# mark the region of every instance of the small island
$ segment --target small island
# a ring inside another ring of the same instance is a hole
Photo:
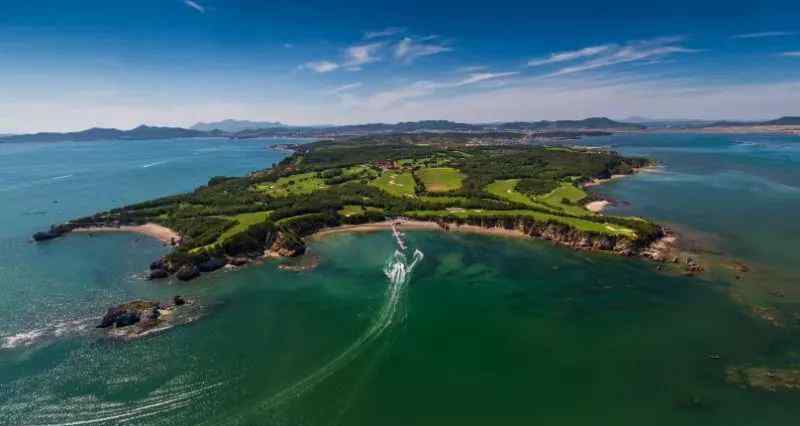
[[[403,227],[489,233],[537,238],[578,249],[666,260],[672,238],[662,226],[642,218],[601,214],[602,198],[588,192],[591,185],[654,165],[649,159],[624,157],[613,151],[562,146],[545,146],[521,142],[518,134],[488,133],[412,133],[364,136],[314,142],[295,147],[292,154],[273,167],[241,177],[217,177],[191,192],[126,206],[64,223],[33,236],[36,241],[51,239],[72,231],[97,232],[113,230],[149,233],[174,246],[172,252],[150,265],[152,279],[174,276],[185,281],[227,265],[240,266],[258,258],[299,256],[305,252],[308,236],[332,232],[383,229],[399,224]]]

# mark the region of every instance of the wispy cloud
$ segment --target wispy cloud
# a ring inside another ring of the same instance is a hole
[[[672,55],[682,53],[694,53],[702,51],[700,50],[687,48],[677,44],[682,41],[683,37],[665,37],[648,40],[630,42],[624,45],[609,45],[608,48],[592,55],[583,55],[583,57],[589,56],[592,58],[582,62],[559,69],[547,75],[549,77],[565,75],[607,67],[615,65],[645,61],[650,62]]]
[[[484,70],[488,68],[487,66],[483,65],[475,65],[471,66],[464,66],[460,67],[455,70],[458,73],[470,73]]]
[[[450,47],[440,44],[420,42],[413,40],[412,38],[406,37],[397,44],[394,49],[394,55],[397,60],[407,64],[412,62],[421,57],[434,55],[452,51]]]
[[[333,71],[341,67],[337,63],[325,60],[315,61],[308,62],[304,64],[299,68],[304,69],[308,69],[318,73],[325,73]]]
[[[423,97],[431,95],[440,90],[453,89],[504,78],[516,75],[519,72],[501,72],[499,73],[473,73],[461,79],[452,81],[419,81],[405,86],[376,93],[362,100],[350,99],[350,103],[361,106],[367,109],[385,109],[401,102]]]
[[[545,58],[533,59],[526,64],[530,67],[538,66],[557,63],[564,62],[597,55],[607,51],[612,48],[612,45],[603,45],[599,46],[588,47],[577,50],[554,53]]]
[[[360,87],[363,85],[361,82],[356,82],[347,84],[333,88],[324,92],[325,94],[330,95],[338,95],[347,92],[351,91]]]
[[[205,6],[202,5],[195,1],[191,0],[184,0],[184,4],[193,9],[201,13],[205,14],[206,10]]]
[[[800,51],[787,51],[789,52],[785,52],[781,53],[781,56],[788,57],[800,57]]]
[[[732,36],[732,38],[737,39],[751,39],[773,37],[791,36],[798,33],[794,31],[766,31],[764,32],[760,32],[740,34]]]
[[[377,52],[385,45],[382,43],[370,43],[372,44],[357,45],[351,46],[345,49],[345,60],[343,66],[350,70],[360,70],[362,65],[370,63],[376,62],[380,59],[377,55]]]
[[[364,38],[368,40],[376,38],[389,37],[395,35],[404,33],[406,30],[406,28],[400,27],[389,27],[379,31],[369,31],[364,33]]]

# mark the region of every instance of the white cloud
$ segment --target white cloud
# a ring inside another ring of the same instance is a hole
[[[333,88],[324,92],[325,94],[330,95],[338,95],[347,92],[351,91],[360,87],[363,85],[361,82],[356,82],[347,84]]]
[[[320,73],[325,73],[333,71],[339,68],[339,64],[330,61],[323,60],[319,61],[315,61],[307,62],[300,67],[304,69],[309,69],[315,72]]]
[[[559,69],[547,75],[549,77],[571,74],[621,64],[643,61],[651,61],[660,59],[670,55],[681,53],[691,53],[700,52],[700,50],[686,48],[676,44],[683,39],[679,37],[667,37],[641,41],[630,42],[621,46],[611,45],[601,53],[593,55],[592,59]]]
[[[201,13],[206,13],[206,8],[202,5],[195,1],[191,0],[184,0],[184,4],[193,9]]]
[[[395,46],[394,53],[395,58],[404,63],[410,63],[421,57],[433,55],[453,51],[450,47],[439,44],[417,42],[407,36]]]
[[[472,66],[463,66],[456,69],[457,74],[458,73],[470,73],[484,70],[488,68],[487,66],[481,65],[474,65]]]
[[[419,81],[409,85],[376,93],[362,100],[351,98],[348,100],[351,105],[359,105],[365,108],[383,110],[394,106],[400,102],[431,95],[440,90],[447,89],[452,89],[516,75],[519,72],[503,72],[501,73],[474,73],[462,79],[453,81]]]
[[[398,27],[389,27],[379,31],[369,31],[364,33],[364,38],[369,40],[370,39],[388,37],[406,32],[406,28]]]
[[[530,60],[527,65],[530,67],[538,66],[574,60],[586,57],[594,56],[607,51],[613,46],[611,45],[602,45],[600,46],[587,47],[579,50],[554,53],[545,58]]]
[[[373,43],[369,44],[349,46],[345,51],[345,61],[343,66],[350,70],[360,70],[362,65],[379,61],[377,53],[384,45],[383,43]]]
[[[798,33],[791,31],[767,31],[763,32],[759,32],[742,34],[735,35],[731,38],[738,39],[749,39],[762,38],[773,37],[790,36]]]
[[[789,51],[788,52],[784,52],[780,55],[782,56],[789,57],[800,57],[800,51]]]
[[[421,84],[383,93],[367,102],[336,110],[341,118],[352,121],[406,121],[436,118],[470,122],[480,122],[552,119],[574,119],[595,116],[624,117],[634,115],[642,115],[669,118],[734,119],[767,119],[789,114],[800,109],[800,97],[795,95],[800,89],[800,82],[754,84],[750,85],[711,86],[685,81],[611,80],[581,79],[563,77],[555,79],[530,81],[525,85],[443,96],[426,96],[433,93],[429,85]]]
[[[507,77],[519,74],[518,72],[504,72],[502,73],[473,73],[468,77],[456,83],[455,87],[462,86],[472,84],[495,79]]]

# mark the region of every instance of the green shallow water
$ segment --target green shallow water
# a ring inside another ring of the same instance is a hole
[[[382,270],[397,246],[389,232],[331,236],[313,243],[309,250],[321,260],[314,271],[295,273],[278,270],[274,261],[236,271],[214,273],[188,284],[142,281],[141,272],[166,249],[150,239],[132,235],[75,235],[40,246],[24,242],[30,231],[56,220],[115,205],[110,192],[121,182],[141,180],[132,199],[161,196],[203,182],[207,175],[244,173],[242,166],[273,162],[279,155],[263,151],[263,142],[234,146],[218,141],[200,141],[192,145],[169,145],[169,153],[196,173],[187,176],[154,166],[141,170],[155,143],[109,147],[87,145],[36,147],[36,159],[0,145],[0,160],[20,171],[0,177],[0,198],[11,201],[0,215],[13,225],[0,230],[0,277],[0,424],[141,424],[406,425],[525,424],[794,425],[800,413],[800,394],[757,392],[725,383],[725,367],[744,365],[792,366],[800,364],[800,338],[795,327],[778,328],[754,318],[728,295],[737,284],[711,274],[701,279],[667,275],[644,261],[568,251],[543,242],[435,232],[408,231],[408,245],[425,253],[393,305],[387,305],[392,288]],[[719,231],[724,223],[741,224],[741,213],[719,202],[755,192],[764,202],[775,196],[788,206],[798,203],[794,145],[751,151],[699,135],[696,139],[610,139],[620,150],[647,151],[666,162],[667,174],[638,176],[615,183],[604,190],[633,204],[622,209],[708,231],[716,242],[738,241],[730,250],[737,256],[776,269],[776,282],[787,287],[795,251],[780,257],[750,255],[791,245],[793,222],[776,217],[764,222],[774,242],[753,231],[732,237]],[[107,306],[136,298],[168,299],[177,293],[198,301],[198,321],[131,342],[111,341],[92,327]],[[46,167],[25,168],[26,161],[61,166],[57,159],[68,149],[115,155],[120,160],[114,173],[93,167],[100,155],[79,165],[87,177],[76,185],[25,178],[25,173],[50,173]],[[690,168],[699,148],[771,165],[767,173],[759,166],[727,174],[730,161],[706,161],[707,167]],[[674,201],[688,193],[692,208],[671,210],[650,201],[654,187]],[[709,185],[731,188],[703,196]],[[782,299],[783,306],[794,307],[792,296]],[[699,211],[709,211],[717,220],[705,218]]]
[[[92,330],[37,348],[5,355],[0,371],[3,382],[1,417],[22,424],[60,423],[104,419],[149,424],[484,424],[488,421],[524,425],[534,421],[563,424],[786,424],[800,413],[797,396],[756,394],[724,383],[724,365],[766,360],[797,342],[793,335],[754,321],[723,296],[724,285],[658,274],[645,262],[573,253],[540,242],[410,231],[408,243],[426,253],[403,294],[390,324],[379,337],[356,349],[358,354],[298,395],[275,401],[275,394],[323,368],[369,328],[385,301],[389,282],[380,270],[395,244],[389,232],[332,236],[311,246],[322,262],[314,272],[289,273],[268,265],[212,275],[179,290],[206,306],[203,319],[163,334],[128,343],[106,341]],[[723,360],[709,359],[711,353],[721,353]]]

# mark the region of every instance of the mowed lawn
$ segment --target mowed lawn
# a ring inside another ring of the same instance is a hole
[[[235,225],[228,229],[213,243],[206,246],[193,249],[192,252],[197,252],[201,250],[214,248],[216,246],[222,244],[234,236],[246,230],[251,226],[265,221],[269,215],[271,211],[260,211],[262,212],[245,213],[232,216],[221,216],[221,217],[235,222]]]
[[[358,205],[346,205],[337,212],[341,215],[347,217],[363,214],[368,211],[379,212],[383,210],[375,207],[368,206],[366,207]]]
[[[369,183],[369,184],[378,188],[394,196],[401,197],[413,197],[416,193],[415,188],[416,184],[412,175],[410,172],[399,173],[389,172],[384,172],[381,176]]]
[[[427,168],[417,171],[417,177],[421,180],[427,191],[432,192],[445,192],[452,191],[462,188],[463,176],[457,169],[449,167],[437,167],[435,168]]]
[[[323,180],[319,178],[316,172],[310,172],[279,178],[276,182],[261,184],[256,187],[257,191],[265,192],[274,197],[283,197],[293,195],[309,194],[326,187]]]
[[[545,195],[535,198],[538,200],[548,204],[562,208],[565,213],[576,215],[584,215],[591,214],[582,206],[578,205],[579,202],[587,196],[586,192],[579,188],[569,183],[563,183],[562,185]],[[570,203],[564,203],[565,198]]]
[[[508,179],[506,180],[497,180],[488,185],[485,189],[489,193],[510,201],[533,207],[542,208],[555,211],[553,207],[536,201],[521,192],[517,192],[515,188],[520,179]]]

